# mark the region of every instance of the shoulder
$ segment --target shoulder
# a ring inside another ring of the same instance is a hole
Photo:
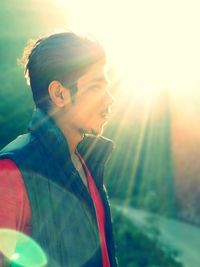
[[[36,159],[41,153],[41,146],[39,141],[35,136],[30,133],[26,133],[28,134],[21,135],[19,136],[13,141],[3,148],[0,152],[0,159],[9,159],[14,162],[18,166],[23,166],[24,164],[28,164],[30,160],[30,154],[31,156],[31,161],[33,162],[35,157]]]
[[[6,187],[7,192],[13,192],[13,194],[17,192],[18,190],[23,188],[24,187],[23,183],[23,179],[20,171],[15,162],[9,159],[0,159],[0,190],[3,195],[5,189]]]
[[[20,151],[25,150],[34,145],[34,143],[36,139],[29,133],[18,136],[15,140],[14,140],[11,142],[0,151],[0,158],[1,156],[1,155],[5,155],[5,159],[7,155],[19,152]]]

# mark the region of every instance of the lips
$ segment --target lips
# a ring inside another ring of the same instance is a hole
[[[107,119],[108,118],[109,118],[111,112],[110,108],[107,108],[105,109],[100,112],[100,116]]]

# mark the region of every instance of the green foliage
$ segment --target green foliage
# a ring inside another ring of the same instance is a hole
[[[148,227],[141,230],[132,222],[123,215],[123,213],[115,210],[113,210],[114,227],[114,231],[116,239],[117,249],[117,255],[120,267],[124,266],[129,267],[184,267],[178,260],[178,253],[167,246],[161,243],[158,238],[159,236],[159,232],[151,220]]]

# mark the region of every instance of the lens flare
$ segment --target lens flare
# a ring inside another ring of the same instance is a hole
[[[33,239],[26,235],[20,232],[10,229],[0,229],[0,252],[11,262],[17,265],[17,266],[32,267],[42,267],[46,265],[47,263],[47,258],[44,252],[41,248]]]

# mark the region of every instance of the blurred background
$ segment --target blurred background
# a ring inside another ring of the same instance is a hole
[[[103,134],[115,141],[115,149],[106,167],[105,180],[111,200],[119,266],[138,267],[196,267],[200,266],[200,161],[200,38],[199,34],[200,22],[200,2],[196,0],[139,0],[100,0],[75,0],[71,1],[57,0],[14,0],[1,1],[0,7],[0,149],[19,134],[25,133],[34,107],[31,92],[23,76],[23,70],[17,63],[28,40],[59,31],[70,29],[92,33],[102,42],[107,51],[110,68],[111,90],[115,98],[112,117]]]

